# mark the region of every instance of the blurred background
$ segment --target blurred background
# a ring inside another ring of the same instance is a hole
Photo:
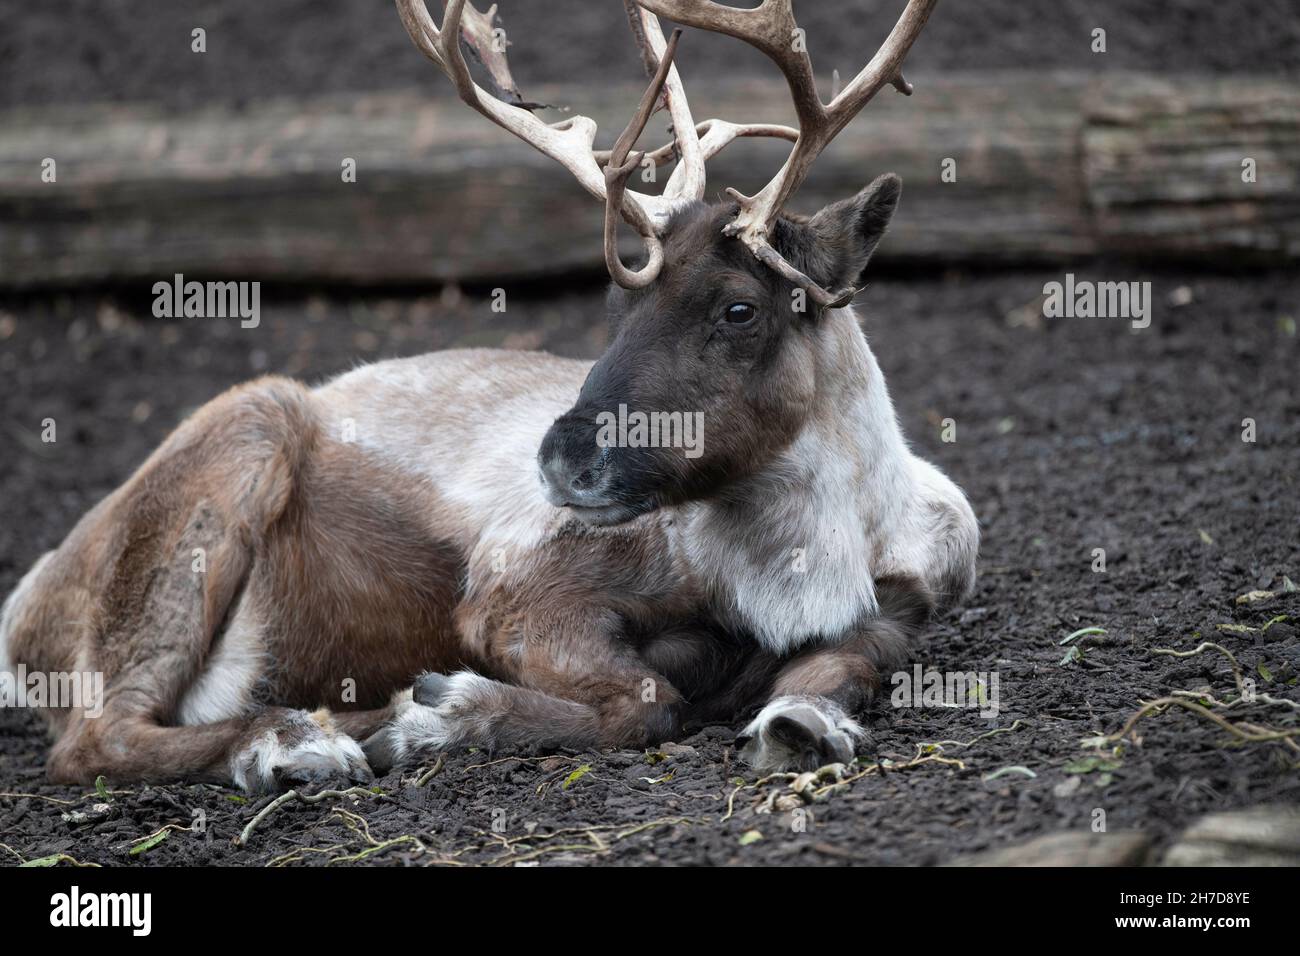
[[[47,0],[39,4],[7,0],[0,3],[5,29],[0,36],[0,107],[95,101],[159,103],[182,108],[249,105],[271,98],[416,88],[439,98],[448,92],[413,51],[389,0],[168,0]],[[908,61],[914,72],[930,74],[953,70],[1074,70],[1098,75],[1115,69],[1185,75],[1255,72],[1294,77],[1300,69],[1300,16],[1290,0],[945,0]],[[637,81],[641,75],[618,0],[505,0],[499,4],[503,25],[514,42],[509,58],[524,90],[545,82]],[[900,0],[806,0],[795,7],[819,69],[853,70],[886,32],[905,4]],[[728,38],[691,34],[682,54],[688,81],[703,74],[763,75],[771,71],[763,58]],[[187,38],[194,26],[205,26],[212,40],[205,58],[192,58]],[[1090,30],[1104,26],[1112,40],[1104,58],[1090,52]]]
[[[295,284],[416,285],[600,275],[600,209],[555,165],[458,103],[449,81],[410,44],[390,0],[178,2],[55,0],[35,6],[0,0],[0,289],[134,282],[177,272]],[[1194,262],[1214,267],[1294,264],[1299,246],[1300,20],[1293,0],[943,0],[906,65],[918,92],[908,99],[887,88],[823,155],[793,208],[805,212],[855,191],[885,169],[899,172],[907,184],[905,210],[879,257],[883,265],[1001,266],[1076,261],[1083,255]],[[549,122],[576,112],[594,116],[606,147],[626,122],[645,82],[620,0],[506,0],[499,7],[516,81]],[[766,58],[736,39],[689,30],[678,59],[695,116],[776,122],[793,120],[785,85]],[[824,92],[835,69],[847,80],[866,63],[905,5],[903,0],[820,0],[796,5]],[[786,144],[753,140],[733,144],[710,165],[710,191],[759,188],[780,164]],[[642,145],[666,142],[666,119],[653,120]],[[57,186],[40,178],[45,158],[57,161]],[[1241,162],[1249,157],[1258,173],[1243,183]],[[343,162],[355,162],[355,182],[344,182]],[[193,51],[195,29],[204,30],[204,52]]]

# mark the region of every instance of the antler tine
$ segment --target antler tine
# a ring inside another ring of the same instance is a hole
[[[903,61],[928,20],[937,0],[911,0],[880,50],[828,106],[818,96],[810,56],[794,42],[796,27],[791,0],[766,0],[757,7],[745,9],[729,7],[711,0],[636,0],[645,9],[679,23],[736,37],[758,48],[777,64],[788,82],[800,126],[793,150],[776,176],[754,196],[746,196],[731,188],[727,191],[739,204],[738,214],[724,231],[742,240],[759,259],[802,288],[820,305],[833,308],[849,304],[857,290],[826,291],[790,264],[768,242],[771,230],[787,201],[804,181],[816,157],[883,86],[890,83],[906,95],[913,91],[900,72]]]
[[[662,194],[670,200],[699,200],[704,198],[706,187],[705,157],[701,149],[698,132],[677,68],[674,64],[667,75],[662,94],[669,112],[674,138],[673,151],[679,160]],[[625,7],[648,73],[652,73],[665,54],[666,43],[657,17],[638,6],[634,0],[624,0]]]
[[[738,124],[715,118],[711,118],[697,124],[695,128],[699,139],[702,156],[705,161],[713,158],[735,139],[753,137],[776,138],[796,142],[800,133],[797,129],[779,124]],[[665,164],[677,156],[677,143],[673,141],[643,155],[642,161],[649,159],[657,166]],[[598,163],[603,166],[608,163],[610,151],[597,151],[595,155]]]
[[[938,0],[909,0],[908,5],[900,16],[889,36],[873,58],[828,106],[827,111],[837,122],[836,133],[849,122],[884,85],[891,84],[902,94],[910,96],[914,89],[901,72],[903,61],[924,28]]]
[[[654,230],[642,230],[648,257],[646,265],[638,271],[629,270],[622,262],[617,249],[617,229],[628,177],[640,165],[643,154],[631,151],[633,146],[641,135],[665,87],[682,31],[679,27],[674,31],[658,61],[658,65],[632,119],[616,141],[604,171],[606,198],[604,225],[604,254],[608,270],[615,282],[626,289],[639,289],[649,285],[658,275],[663,263],[662,242]],[[694,134],[694,125],[688,128]]]
[[[440,30],[434,23],[423,0],[396,0],[396,5],[406,31],[416,46],[452,80],[462,101],[495,123],[564,165],[590,194],[601,200],[605,198],[603,177],[590,151],[595,134],[595,124],[585,117],[576,116],[550,127],[530,112],[510,105],[486,93],[473,82],[457,41],[466,0],[449,0]]]
[[[416,46],[452,80],[462,101],[490,120],[563,165],[589,194],[602,201],[607,199],[605,179],[593,148],[597,125],[588,117],[575,115],[554,124],[546,124],[528,110],[504,101],[483,90],[473,81],[459,45],[463,18],[468,10],[473,18],[469,28],[490,22],[465,0],[447,0],[441,29],[434,22],[423,0],[394,0],[404,27]],[[671,199],[625,190],[620,208],[624,219],[643,235],[653,235],[665,220],[674,203]]]
[[[760,50],[777,64],[789,84],[801,126],[817,123],[825,117],[825,108],[817,94],[811,62],[806,50],[798,48],[794,41],[797,27],[792,8],[792,0],[766,0],[755,8],[730,7],[711,0],[637,0],[638,4],[659,16],[665,16],[675,22],[741,39]]]
[[[456,43],[451,57],[447,55],[442,36],[449,26],[451,36],[458,36],[465,0],[452,0],[444,15],[442,30],[435,25],[422,0],[395,0],[399,15],[408,34],[419,49],[452,79],[462,100],[495,121],[496,117],[486,113],[479,101],[472,78]]]

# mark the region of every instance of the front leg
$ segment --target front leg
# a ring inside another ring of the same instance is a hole
[[[861,725],[851,716],[869,701],[879,686],[883,675],[901,667],[909,657],[911,640],[931,613],[934,604],[927,589],[911,579],[888,578],[876,582],[880,612],[838,642],[816,646],[795,654],[778,672],[767,704],[741,733],[737,742],[742,758],[760,773],[813,770],[828,764],[850,762],[867,734]]]
[[[365,742],[365,752],[372,766],[382,770],[434,751],[470,746],[493,750],[643,746],[673,736],[678,726],[681,696],[665,678],[647,666],[622,638],[618,616],[604,609],[565,602],[561,605],[537,605],[526,614],[503,616],[510,624],[495,631],[480,656],[492,661],[505,682],[465,670],[449,676],[428,673],[416,681],[409,698],[398,705],[394,719]],[[502,614],[482,614],[482,620],[502,621]]]
[[[810,771],[832,763],[847,763],[853,759],[857,744],[866,738],[866,730],[836,703],[821,695],[782,695],[774,697],[746,727],[737,739],[741,757],[761,774],[785,771]]]

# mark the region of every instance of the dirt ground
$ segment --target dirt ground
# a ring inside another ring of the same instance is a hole
[[[269,803],[214,786],[127,787],[105,780],[106,795],[43,783],[43,733],[26,711],[0,709],[0,860],[13,863],[65,854],[81,862],[133,866],[176,864],[807,863],[933,864],[1059,829],[1088,828],[1102,809],[1109,829],[1143,829],[1160,845],[1205,811],[1300,800],[1296,747],[1278,741],[1239,741],[1209,719],[1181,708],[1145,716],[1118,748],[1083,748],[1081,738],[1118,732],[1143,703],[1182,690],[1235,698],[1233,667],[1217,651],[1182,659],[1154,652],[1219,641],[1262,695],[1298,700],[1300,593],[1281,590],[1300,577],[1300,399],[1297,276],[1127,275],[1109,268],[1104,279],[1152,279],[1155,310],[1151,328],[1133,331],[1126,320],[1042,319],[1039,293],[1052,274],[881,278],[858,299],[907,435],[966,489],[984,528],[978,590],[969,602],[931,627],[917,660],[943,670],[998,672],[1000,715],[987,720],[971,709],[892,708],[885,694],[867,714],[873,737],[842,787],[823,780],[800,798],[785,778],[760,782],[734,759],[734,725],[706,727],[655,750],[513,756],[468,751],[376,780],[374,790],[274,806],[242,845],[232,841]],[[145,301],[93,295],[0,300],[0,375],[4,460],[0,475],[0,592],[138,463],[187,410],[237,381],[268,370],[318,380],[362,361],[458,345],[498,344],[593,356],[602,342],[600,290],[510,290],[506,314],[492,313],[485,293],[384,298],[286,297],[264,301],[262,327],[242,331],[234,320],[152,320]],[[1235,723],[1295,730],[1300,713],[1258,701],[1226,712]],[[1086,626],[1107,632],[1078,639],[1082,656],[1066,662],[1062,639]],[[57,443],[39,441],[43,418],[57,420]],[[1257,441],[1242,442],[1243,418],[1256,420]],[[1280,592],[1247,604],[1235,599],[1256,589]],[[1105,548],[1106,572],[1093,572],[1094,548]],[[942,441],[943,419],[955,421],[956,442]]]

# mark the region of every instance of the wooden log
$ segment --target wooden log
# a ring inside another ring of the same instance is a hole
[[[1051,833],[1013,846],[997,848],[956,858],[946,865],[961,867],[1062,867],[1066,866],[1089,867],[1121,867],[1146,865],[1149,854],[1151,839],[1139,831],[1117,831],[1113,833],[1093,833],[1088,829]]]
[[[14,111],[0,117],[0,286],[12,288],[104,282],[152,282],[179,272],[194,277],[316,283],[485,282],[601,271],[601,210],[559,166],[485,122],[431,83],[431,92],[357,96],[170,115],[146,108],[117,106]],[[906,180],[903,206],[880,255],[883,262],[947,265],[1063,264],[1102,252],[1176,257],[1188,261],[1290,263],[1300,257],[1296,212],[1300,194],[1300,116],[1294,92],[1271,80],[1196,81],[1167,86],[1139,76],[1096,84],[1071,76],[969,74],[940,78],[916,76],[917,93],[907,99],[887,89],[821,158],[793,206],[803,212],[852,193],[882,171],[895,170]],[[784,84],[774,80],[716,87],[691,83],[696,115],[780,122],[793,120]],[[598,120],[605,146],[624,123],[641,90],[631,83],[598,89],[563,87],[527,91],[538,100],[570,104]],[[710,189],[760,187],[782,160],[786,144],[752,140],[735,143],[710,164]],[[1240,157],[1258,160],[1257,183],[1240,183]],[[56,160],[56,182],[42,182],[42,160]],[[956,160],[956,183],[941,180],[942,163]],[[344,159],[356,160],[356,182],[341,176]],[[662,138],[663,122],[657,117],[650,130]]]
[[[1300,808],[1283,805],[1266,805],[1241,810],[1212,814],[1202,818],[1190,827],[1166,852],[1163,863],[1168,866],[1300,866]]]
[[[1089,197],[1095,211],[1098,235],[1116,254],[1220,262],[1287,263],[1300,259],[1300,87],[1236,78],[1182,82],[1137,76],[1103,82],[1091,89],[1085,99],[1083,169]]]

